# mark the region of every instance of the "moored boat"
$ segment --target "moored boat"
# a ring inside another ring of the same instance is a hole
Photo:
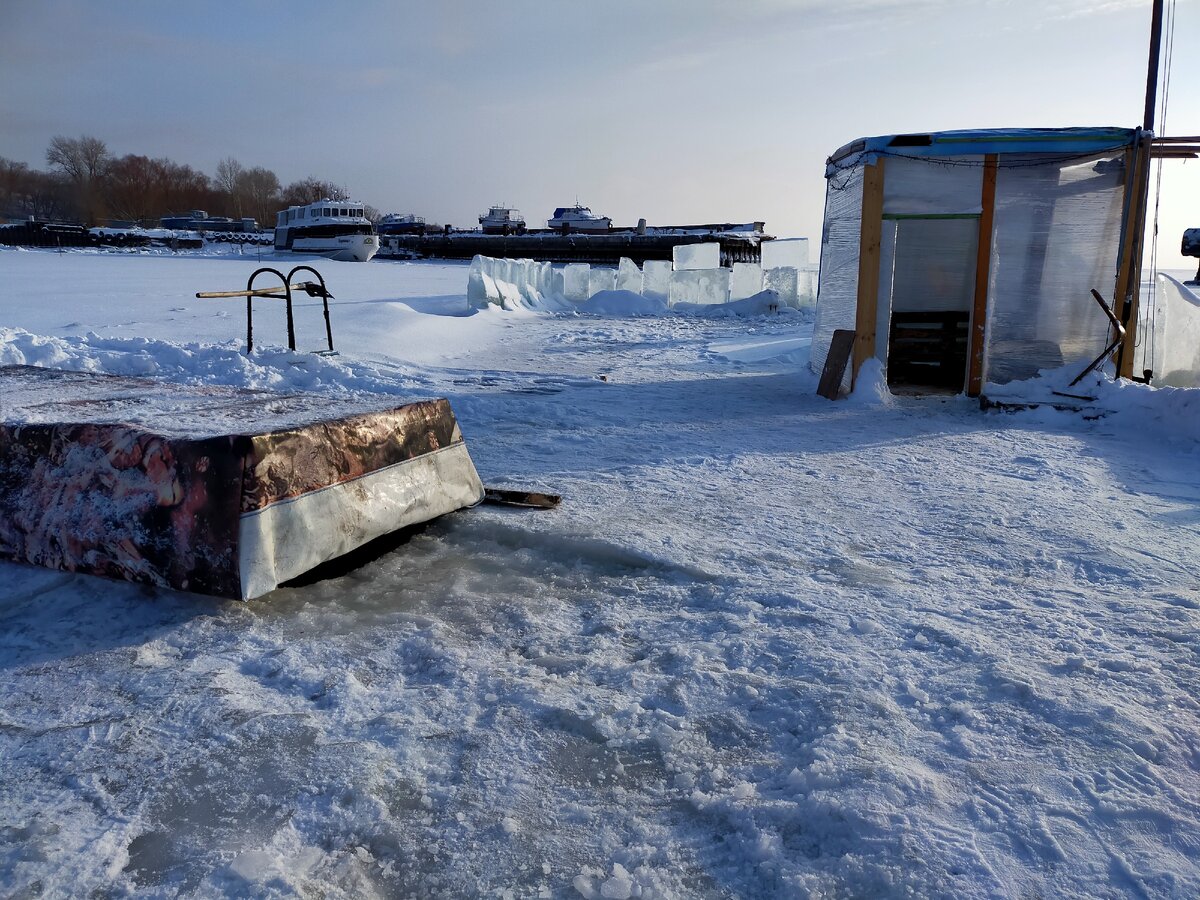
[[[378,252],[379,242],[373,224],[365,217],[363,205],[349,201],[335,201],[327,199],[303,206],[293,206],[278,213],[274,244],[277,251],[288,251],[318,255],[341,261],[368,261]]]
[[[487,212],[478,218],[481,231],[486,234],[498,234],[523,233],[526,224],[519,210],[503,206],[491,206]]]
[[[547,222],[547,226],[554,230],[566,232],[599,233],[609,232],[611,225],[611,218],[593,214],[589,208],[581,205],[577,202],[574,206],[557,208],[552,216]]]

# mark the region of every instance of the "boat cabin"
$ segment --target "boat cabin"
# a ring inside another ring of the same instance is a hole
[[[304,206],[295,206],[279,212],[277,216],[277,227],[297,227],[309,224],[346,222],[365,219],[364,206],[352,202],[323,200]]]

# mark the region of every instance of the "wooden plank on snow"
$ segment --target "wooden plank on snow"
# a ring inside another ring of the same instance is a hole
[[[847,329],[839,329],[834,331],[817,391],[819,395],[831,400],[837,400],[855,341],[855,332]]]

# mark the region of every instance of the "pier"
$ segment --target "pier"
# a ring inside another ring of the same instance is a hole
[[[530,230],[517,234],[487,234],[477,231],[455,231],[419,234],[399,234],[381,235],[380,258],[470,259],[477,255],[499,258],[520,258],[559,263],[584,263],[615,266],[623,256],[640,265],[649,260],[672,260],[672,247],[677,245],[710,242],[720,243],[721,265],[727,267],[736,262],[760,262],[761,241],[774,239],[763,232],[765,223],[721,224],[644,229],[613,229],[605,233],[563,233],[547,229]]]

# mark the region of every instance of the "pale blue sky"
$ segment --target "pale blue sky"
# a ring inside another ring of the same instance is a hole
[[[212,173],[222,156],[274,169],[284,183],[309,174],[346,184],[354,197],[386,211],[409,212],[466,227],[492,202],[517,205],[532,225],[575,197],[621,224],[764,220],[775,234],[820,237],[824,159],[834,148],[862,135],[973,127],[1141,124],[1150,5],[1149,0],[848,0],[837,4],[802,0],[605,0],[601,2],[199,2],[193,3],[0,0],[0,155],[43,166],[45,146],[53,135],[94,134],[115,152],[168,156]],[[1200,135],[1200,1],[1178,0],[1175,62],[1167,131]],[[1200,225],[1200,161],[1167,165],[1160,255],[1175,262],[1182,227]]]

